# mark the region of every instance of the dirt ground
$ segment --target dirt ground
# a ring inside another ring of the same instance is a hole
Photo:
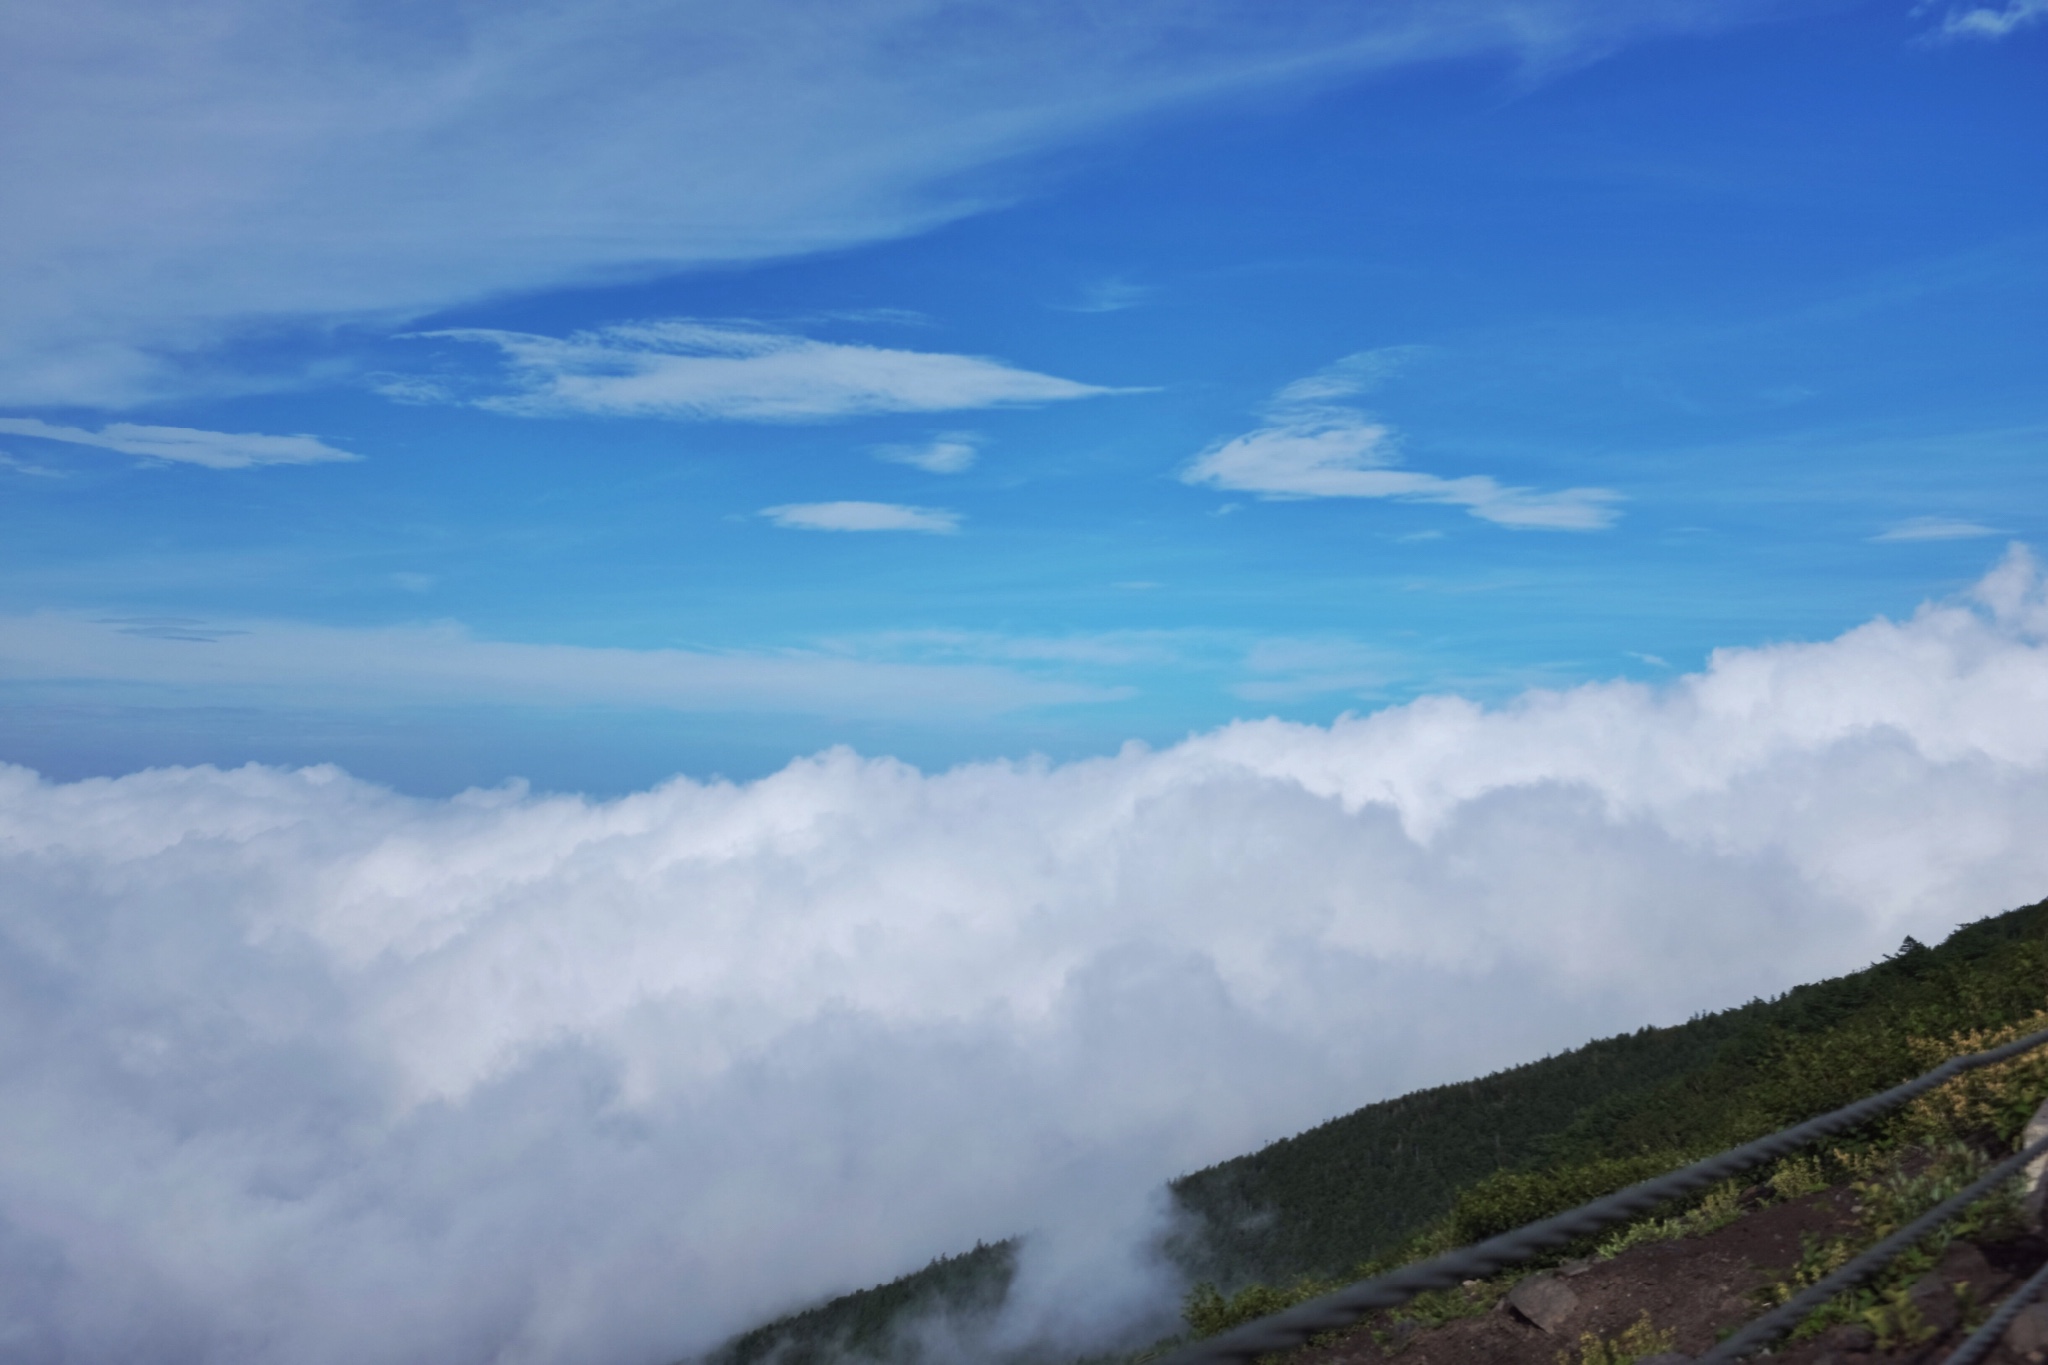
[[[1848,1231],[1853,1224],[1846,1191],[1834,1190],[1763,1208],[1709,1234],[1631,1248],[1611,1260],[1568,1266],[1558,1276],[1578,1302],[1546,1331],[1501,1301],[1488,1313],[1411,1333],[1383,1348],[1366,1325],[1330,1343],[1301,1349],[1283,1358],[1290,1365],[1336,1365],[1397,1360],[1407,1365],[1559,1365],[1561,1355],[1576,1365],[1581,1333],[1615,1337],[1647,1312],[1655,1328],[1675,1331],[1674,1349],[1687,1358],[1705,1352],[1723,1335],[1766,1311],[1753,1294],[1798,1263],[1804,1236],[1822,1237]],[[1779,1348],[1767,1358],[1778,1365],[1874,1365],[1878,1362],[1939,1363],[1966,1336],[1953,1295],[1928,1294],[1923,1301],[1930,1321],[1943,1329],[1940,1337],[1894,1354],[1875,1351],[1866,1329],[1837,1326],[1813,1340]],[[1996,1247],[1954,1243],[1934,1275],[1942,1286],[1966,1280],[1976,1304],[1996,1302],[2048,1259],[2048,1242],[2031,1237]],[[1989,1358],[1993,1365],[2025,1365],[2003,1346]]]

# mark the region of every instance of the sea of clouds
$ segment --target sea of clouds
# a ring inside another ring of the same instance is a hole
[[[2017,547],[1971,594],[1825,641],[1728,650],[1666,686],[1609,683],[1526,695],[1496,710],[1441,696],[1318,727],[1261,720],[1079,763],[983,763],[934,774],[836,749],[745,785],[684,779],[609,802],[507,789],[414,800],[325,768],[174,769],[61,785],[0,766],[0,1358],[13,1362],[654,1365],[819,1296],[882,1280],[984,1238],[1031,1233],[1002,1339],[1158,1328],[1177,1288],[1146,1250],[1162,1215],[1159,1182],[1396,1091],[1464,1076],[1863,965],[1898,944],[2048,894],[2048,604],[2036,563]]]

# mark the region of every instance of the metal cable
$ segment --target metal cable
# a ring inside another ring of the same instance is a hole
[[[1813,1141],[1851,1129],[1970,1070],[2004,1061],[2048,1043],[2048,1029],[1983,1052],[1952,1058],[1922,1076],[1813,1119],[1496,1237],[1357,1283],[1176,1350],[1156,1365],[1244,1365],[1260,1356],[1294,1349],[1314,1336],[1352,1326],[1371,1311],[1399,1306],[1420,1294],[1484,1278],[1546,1250],[1635,1217],[1670,1200],[1691,1194],[1731,1175],[1783,1156]]]
[[[1699,1358],[1696,1365],[1727,1365],[1776,1341],[1837,1294],[1853,1288],[1879,1273],[1889,1262],[2021,1170],[2033,1158],[2048,1153],[2048,1136],[1996,1165],[1975,1182],[1868,1249],[1776,1309],[1755,1320]]]
[[[1995,1347],[2022,1311],[2048,1288],[2048,1265],[2044,1265],[2024,1284],[2010,1295],[1993,1316],[1949,1355],[1942,1365],[1975,1365]]]

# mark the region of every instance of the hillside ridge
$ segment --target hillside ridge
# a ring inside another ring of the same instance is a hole
[[[1276,1295],[1285,1299],[1429,1249],[1490,1235],[1693,1156],[1726,1147],[1888,1086],[1923,1069],[1924,1040],[2001,1027],[2039,1012],[2048,1001],[2048,900],[1959,926],[1937,947],[1906,939],[1898,951],[1863,969],[1669,1026],[1641,1028],[1483,1076],[1378,1101],[1168,1183],[1187,1225],[1164,1248],[1214,1304],[1237,1301],[1239,1316]],[[728,1342],[707,1358],[712,1365],[812,1365],[844,1356],[914,1365],[926,1353],[899,1329],[919,1315],[992,1313],[1001,1303],[1014,1273],[1017,1241],[1005,1239],[765,1324]]]

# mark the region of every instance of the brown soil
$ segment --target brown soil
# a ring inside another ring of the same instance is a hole
[[[1675,1351],[1689,1357],[1703,1353],[1727,1332],[1764,1312],[1754,1291],[1781,1278],[1799,1260],[1804,1235],[1819,1238],[1848,1232],[1853,1225],[1846,1191],[1833,1190],[1764,1208],[1710,1234],[1635,1247],[1610,1260],[1566,1267],[1561,1275],[1579,1302],[1547,1333],[1499,1301],[1492,1311],[1437,1327],[1410,1330],[1396,1339],[1383,1321],[1369,1323],[1333,1341],[1283,1356],[1287,1365],[1349,1365],[1396,1360],[1405,1365],[1558,1365],[1562,1352],[1576,1363],[1581,1333],[1615,1337],[1647,1312],[1655,1328],[1675,1332]],[[1967,1334],[1960,1323],[1938,1321],[1942,1335],[1919,1346],[1892,1353],[1876,1352],[1856,1329],[1834,1328],[1815,1339],[1780,1347],[1768,1358],[1776,1365],[1875,1365],[1879,1362],[1939,1363]],[[2032,1237],[2012,1244],[1979,1248],[1956,1242],[1936,1273],[1944,1284],[1967,1280],[1979,1305],[1996,1301],[2048,1259],[2048,1243]],[[2003,1346],[1990,1357],[1991,1365],[2022,1365]],[[1939,1316],[1955,1317],[1948,1300],[1928,1299]],[[1390,1340],[1385,1346],[1374,1339],[1373,1327]]]

